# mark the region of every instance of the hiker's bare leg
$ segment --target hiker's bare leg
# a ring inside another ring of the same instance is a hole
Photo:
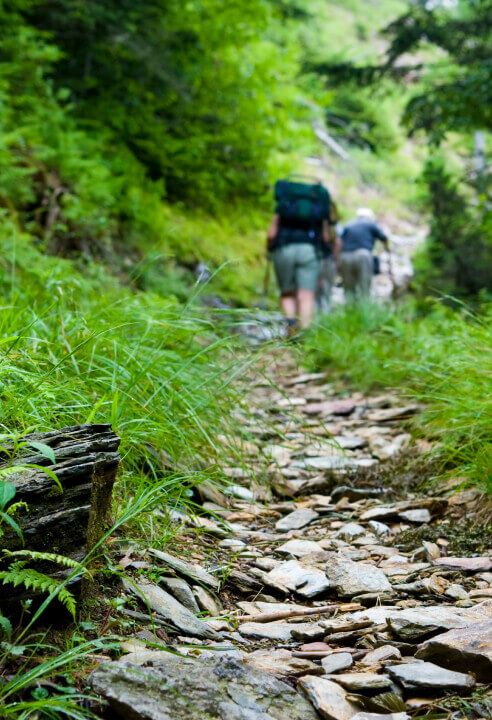
[[[287,318],[294,319],[297,317],[297,304],[296,297],[294,292],[290,293],[286,293],[282,294],[280,302],[282,311]]]
[[[311,323],[314,311],[315,299],[315,295],[312,290],[300,289],[297,292],[297,302],[299,321],[300,328],[303,329],[307,328]]]

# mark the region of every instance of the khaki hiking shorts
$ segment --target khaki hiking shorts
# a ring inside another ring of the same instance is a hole
[[[281,294],[287,294],[292,293],[299,289],[316,291],[320,269],[320,260],[313,244],[307,243],[291,243],[275,250],[273,254],[273,262],[277,280]]]

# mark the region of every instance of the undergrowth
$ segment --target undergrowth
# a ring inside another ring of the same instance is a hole
[[[400,306],[365,305],[343,308],[320,320],[305,342],[306,364],[313,369],[328,368],[334,376],[366,391],[391,387],[400,389],[425,407],[414,422],[414,432],[434,440],[432,453],[438,457],[443,472],[449,471],[492,493],[492,400],[490,394],[490,379],[492,371],[492,306],[484,307],[480,315],[473,315],[464,308],[460,314],[436,302],[431,312],[421,317],[411,302]]]
[[[141,545],[161,547],[175,532],[169,520],[171,509],[188,507],[193,514],[193,489],[203,481],[222,486],[230,482],[221,470],[224,453],[232,455],[239,431],[232,409],[241,401],[232,383],[254,359],[255,353],[244,354],[240,340],[227,330],[238,318],[238,313],[204,314],[192,295],[186,305],[175,297],[140,291],[134,286],[124,287],[99,266],[88,263],[81,274],[73,261],[42,255],[12,224],[1,239],[0,284],[0,391],[2,432],[20,439],[28,432],[41,432],[87,422],[110,423],[121,438],[121,464],[115,492],[114,531],[127,540],[138,540]],[[35,624],[53,600],[71,601],[66,582],[46,584],[46,576],[35,578],[35,571],[24,567],[24,555],[17,553],[9,569],[3,572],[0,582],[34,584],[48,595],[37,611],[26,606],[23,625],[15,630],[0,614],[0,676],[12,678],[0,689],[0,715],[11,718],[46,717],[90,717],[83,707],[84,695],[76,689],[82,684],[54,688],[52,677],[70,677],[89,649],[102,650],[102,643],[87,644],[83,632],[77,633],[70,651],[60,655],[60,665],[54,661],[59,650],[33,638]],[[100,558],[98,565],[111,575],[116,570],[103,562],[104,547],[102,543],[86,564]],[[79,567],[70,572],[70,577],[81,571]]]

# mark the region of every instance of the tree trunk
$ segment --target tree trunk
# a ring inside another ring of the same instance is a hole
[[[7,448],[7,452],[0,452],[0,468],[21,464],[34,464],[49,468],[56,474],[62,489],[41,469],[30,468],[4,478],[16,486],[16,494],[12,503],[26,503],[27,510],[21,508],[15,518],[22,531],[23,540],[4,523],[2,527],[4,534],[0,539],[0,548],[10,550],[26,549],[60,554],[79,561],[98,543],[111,523],[112,492],[120,457],[118,451],[120,439],[112,430],[109,424],[84,424],[46,433],[22,436],[22,442],[38,442],[49,446],[55,454],[56,464],[52,464],[48,458],[31,447],[24,447],[12,459],[8,456],[15,448]],[[0,600],[11,599],[15,593],[12,585],[0,585]]]

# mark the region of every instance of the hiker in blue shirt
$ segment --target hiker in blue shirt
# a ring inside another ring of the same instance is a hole
[[[344,228],[341,235],[342,247],[339,261],[340,273],[342,278],[345,295],[347,300],[357,300],[362,297],[370,296],[374,264],[372,252],[376,240],[381,240],[389,253],[388,238],[381,228],[376,224],[374,212],[368,208],[359,208],[356,219],[348,223]]]

